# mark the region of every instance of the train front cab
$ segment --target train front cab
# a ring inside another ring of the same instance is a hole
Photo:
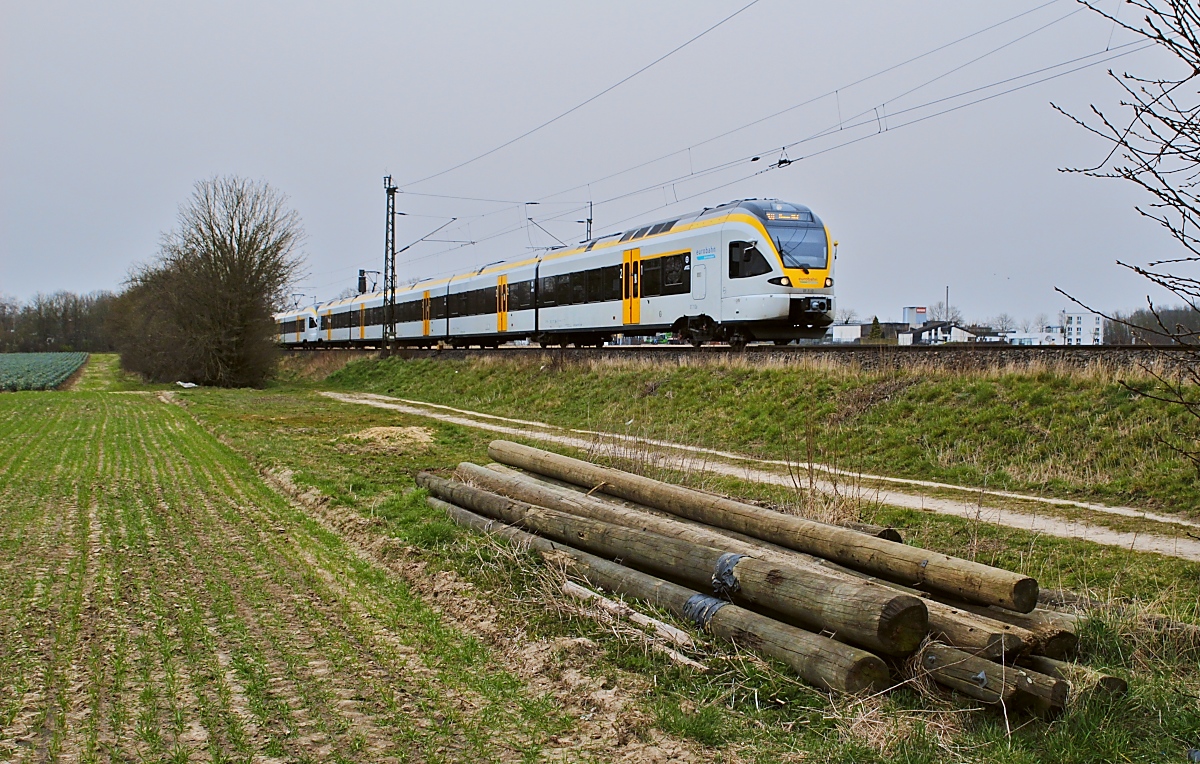
[[[720,322],[725,338],[735,345],[754,340],[785,342],[796,339],[820,339],[833,321],[834,309],[833,280],[834,247],[826,228],[809,208],[776,201],[742,203],[729,217],[723,231],[722,245],[716,259],[721,271],[721,295]]]

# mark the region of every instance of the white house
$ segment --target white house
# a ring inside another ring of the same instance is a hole
[[[936,322],[924,324],[908,332],[902,332],[897,335],[898,345],[938,345],[950,342],[961,343],[971,342],[975,340],[975,334],[950,322]]]
[[[834,324],[830,326],[829,331],[830,341],[835,344],[844,343],[853,343],[859,341],[869,330],[869,325],[851,323],[849,324]]]
[[[1099,345],[1103,343],[1103,328],[1101,316],[1085,313],[1073,313],[1063,312],[1062,317],[1062,327],[1065,345]]]
[[[1042,327],[1043,331],[1030,332],[1014,331],[1005,332],[1001,335],[1007,343],[1014,345],[1032,346],[1055,345],[1064,345],[1064,337],[1059,326]]]

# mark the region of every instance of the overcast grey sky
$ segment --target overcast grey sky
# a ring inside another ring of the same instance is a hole
[[[456,216],[435,238],[479,244],[421,243],[402,256],[401,279],[424,277],[519,257],[556,241],[524,218],[532,217],[563,242],[582,239],[586,202],[594,201],[597,234],[742,197],[778,197],[812,206],[840,242],[837,279],[840,306],[898,319],[901,306],[939,301],[946,287],[968,318],[1055,312],[1066,305],[1055,285],[1106,308],[1137,307],[1148,288],[1113,264],[1117,258],[1140,263],[1171,251],[1171,241],[1132,209],[1143,200],[1131,187],[1057,171],[1100,160],[1107,148],[1051,109],[1051,101],[1082,115],[1092,103],[1114,108],[1120,94],[1105,70],[1168,73],[1171,62],[1155,51],[1138,52],[913,124],[907,122],[1129,50],[1134,38],[1068,0],[923,0],[911,2],[763,0],[651,69],[530,137],[453,172],[411,184],[499,145],[592,96],[733,13],[750,0],[648,0],[402,3],[222,2],[29,3],[0,1],[0,291],[26,300],[38,291],[118,289],[133,263],[149,260],[196,179],[229,173],[265,180],[287,193],[305,222],[308,275],[296,290],[326,300],[353,283],[358,269],[382,267],[385,172],[400,184],[398,236],[401,246]],[[1024,16],[855,86],[856,81],[1026,11]],[[960,97],[954,95],[1086,56],[1076,63]],[[704,141],[810,99],[811,103],[717,140]],[[786,151],[792,165],[754,175],[780,159],[780,147],[823,133]],[[670,153],[667,159],[603,179]]]

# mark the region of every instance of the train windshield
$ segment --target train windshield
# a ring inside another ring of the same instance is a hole
[[[827,242],[824,227],[773,225],[767,224],[767,231],[782,256],[785,268],[824,269],[827,264]]]

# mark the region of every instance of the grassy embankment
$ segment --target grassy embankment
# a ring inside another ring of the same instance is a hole
[[[1180,410],[1130,393],[1118,380],[1146,383],[1135,370],[1035,368],[952,373],[934,367],[878,372],[828,364],[776,363],[756,366],[753,357],[731,362],[694,361],[683,365],[624,362],[553,363],[549,355],[544,361],[359,361],[330,375],[327,386],[387,394],[512,417],[533,418],[557,425],[635,434],[775,459],[806,461],[810,452],[816,461],[862,472],[1121,504],[1168,512],[1200,513],[1200,477],[1194,467],[1159,439],[1195,436],[1197,424]]]

